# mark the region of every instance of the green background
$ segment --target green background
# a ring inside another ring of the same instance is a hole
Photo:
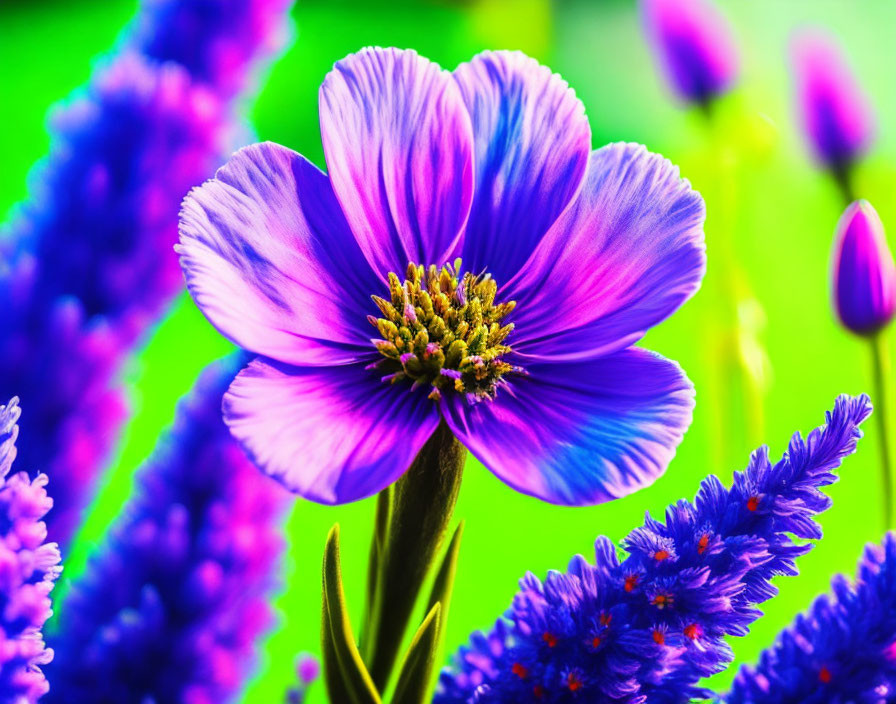
[[[667,474],[647,490],[614,503],[588,508],[559,508],[513,492],[477,463],[469,461],[456,515],[467,521],[448,633],[448,647],[453,650],[473,629],[488,627],[506,607],[523,572],[562,568],[576,551],[589,555],[599,532],[619,541],[648,511],[658,516],[669,502],[692,497],[701,478],[712,471],[727,482],[761,440],[779,456],[792,432],[816,427],[838,393],[870,391],[868,344],[841,331],[830,312],[828,267],[832,233],[843,204],[828,178],[812,166],[793,119],[786,46],[792,29],[806,22],[829,26],[840,36],[873,101],[880,123],[879,141],[858,173],[858,193],[870,199],[895,233],[896,87],[890,68],[896,64],[896,3],[871,1],[761,0],[720,3],[733,23],[744,63],[739,89],[720,104],[713,125],[675,103],[656,74],[632,2],[406,2],[307,0],[295,7],[296,41],[272,70],[250,114],[259,137],[283,143],[323,165],[318,127],[317,88],[332,62],[366,44],[412,47],[450,69],[484,48],[520,48],[562,74],[585,102],[596,146],[615,140],[638,141],[670,158],[706,197],[709,271],[704,289],[677,314],[649,334],[642,344],[680,362],[698,388],[695,420]],[[46,109],[88,78],[92,59],[108,49],[136,7],[133,1],[93,1],[0,3],[0,89],[4,127],[0,133],[0,213],[26,196],[26,173],[47,150]],[[130,494],[133,473],[171,419],[176,399],[188,390],[203,364],[230,349],[184,297],[155,330],[126,372],[135,412],[122,437],[88,519],[66,564],[65,580],[71,580]],[[358,624],[373,503],[324,508],[298,499],[288,525],[290,544],[283,591],[277,601],[281,621],[266,643],[262,661],[243,701],[259,704],[279,701],[293,677],[293,657],[299,651],[317,651],[320,559],[327,529],[340,521],[348,597]],[[864,543],[879,540],[883,529],[878,494],[878,430],[869,423],[858,456],[847,461],[841,483],[829,489],[835,506],[821,519],[826,537],[800,562],[801,576],[777,580],[781,595],[764,605],[765,615],[748,636],[733,643],[739,662],[749,662],[840,571],[852,573]],[[769,362],[761,421],[744,399],[729,340],[741,341],[748,353],[759,341]],[[740,297],[755,300],[734,310],[723,303],[735,268],[741,272]],[[314,687],[310,702],[324,702],[322,687]],[[721,687],[729,682],[734,669],[713,679]]]

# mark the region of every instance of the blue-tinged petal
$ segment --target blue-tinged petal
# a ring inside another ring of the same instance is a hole
[[[436,406],[425,394],[398,388],[382,382],[377,374],[359,365],[345,365],[331,368],[291,367],[258,357],[237,376],[224,398],[224,418],[232,433],[257,465],[292,491],[308,499],[324,504],[340,504],[361,499],[376,493],[392,483],[404,473],[440,421]]]
[[[440,265],[456,254],[472,198],[472,135],[470,119],[451,74],[411,50],[365,49],[336,63],[320,88],[321,131],[328,170],[336,193],[360,245],[374,269],[383,277],[390,271],[403,272],[409,262]]]
[[[528,376],[517,378],[499,390],[494,400],[471,405],[459,397],[447,397],[442,410],[450,427],[474,455],[497,476],[517,490],[557,504],[578,505],[595,504],[631,493],[653,482],[665,470],[691,421],[694,398],[692,385],[676,364],[643,349],[634,348],[586,363],[528,365]]]
[[[472,118],[474,142],[475,182],[474,198],[464,240],[463,257],[466,270],[478,272],[487,269],[500,284],[515,275],[552,224],[574,197],[582,182],[591,148],[591,132],[582,103],[564,80],[521,52],[483,52],[457,68],[454,74]]]
[[[341,364],[355,361],[370,352],[369,329],[362,311],[369,307],[369,295],[382,287],[355,242],[325,174],[297,153],[276,144],[262,143],[241,149],[212,179],[188,194],[181,211],[179,252],[188,288],[202,311],[221,333],[243,348],[287,363],[313,365]]]
[[[703,200],[670,162],[639,145],[618,143],[593,152],[584,185],[575,203],[561,215],[514,280],[501,293],[502,299],[518,301],[512,319],[516,326],[512,339],[513,349],[529,357],[568,361],[589,359],[628,347],[642,337],[648,329],[670,315],[698,289],[706,267],[703,228],[705,212]]]

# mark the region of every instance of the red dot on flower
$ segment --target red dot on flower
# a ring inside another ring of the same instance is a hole
[[[671,596],[664,594],[658,594],[652,599],[651,603],[661,609],[665,608],[668,605],[672,602]]]
[[[557,637],[549,632],[545,632],[543,635],[543,640],[548,646],[552,648],[557,645]]]
[[[595,636],[592,640],[591,645],[593,649],[595,649],[599,648],[602,642],[602,640],[600,636]]]
[[[567,685],[570,691],[575,692],[583,687],[583,683],[582,681],[575,672],[570,672],[567,677]]]
[[[670,555],[669,551],[662,549],[655,551],[653,556],[655,560],[659,562],[668,559]]]
[[[606,626],[610,624],[612,620],[612,615],[605,612],[600,614],[600,624]]]
[[[657,645],[664,645],[665,640],[665,636],[663,632],[656,628],[653,632],[653,639]]]
[[[752,512],[757,510],[759,505],[760,500],[758,496],[751,496],[747,502],[747,508]]]
[[[684,631],[684,635],[688,638],[692,640],[696,640],[703,633],[701,628],[698,624],[694,623],[685,627]]]
[[[535,685],[532,690],[535,697],[540,699],[544,697],[545,692],[545,688],[541,685]]]
[[[512,666],[511,670],[513,674],[521,678],[521,679],[525,679],[528,675],[528,669],[523,665],[521,663],[515,662]]]
[[[632,592],[637,585],[638,581],[638,576],[634,574],[625,577],[624,588],[625,592]]]
[[[822,666],[819,672],[818,678],[821,683],[826,684],[830,683],[832,680],[832,675],[830,671],[826,666]]]
[[[700,538],[698,542],[698,554],[703,554],[707,548],[709,543],[709,534],[703,534]]]

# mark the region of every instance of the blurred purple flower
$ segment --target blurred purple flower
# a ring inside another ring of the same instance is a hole
[[[693,504],[683,500],[667,509],[665,524],[649,518],[625,539],[626,557],[620,564],[615,546],[607,538],[597,538],[595,565],[576,555],[565,573],[551,571],[544,582],[527,573],[505,619],[489,635],[474,634],[470,645],[460,649],[453,668],[443,672],[434,704],[515,704],[581,701],[596,702],[672,704],[710,696],[698,683],[701,678],[721,671],[733,658],[725,637],[746,635],[749,625],[762,614],[755,606],[778,592],[769,580],[776,575],[796,575],[795,559],[813,548],[792,538],[818,539],[822,531],[812,517],[828,508],[831,501],[817,489],[837,480],[832,472],[855,448],[861,423],[871,411],[867,396],[839,397],[825,424],[804,439],[796,433],[784,457],[772,466],[765,446],[754,453],[746,470],[735,474],[733,486],[726,490],[714,475],[704,480]]]
[[[183,704],[220,704],[234,700],[252,665],[258,637],[273,621],[269,598],[278,581],[283,544],[282,521],[289,496],[280,486],[258,473],[231,438],[220,417],[221,396],[244,359],[234,358],[216,363],[202,374],[193,392],[181,404],[172,430],[140,473],[134,498],[61,603],[59,628],[51,643],[57,655],[47,673],[53,686],[45,704],[121,704],[125,702],[177,702]]]
[[[859,335],[872,335],[890,322],[896,307],[896,266],[888,245],[882,222],[872,205],[863,199],[849,205],[838,222],[832,259],[833,295],[837,316],[844,327]]]
[[[207,317],[228,338],[260,356],[240,373],[225,398],[225,422],[261,468],[304,497],[325,503],[345,503],[374,494],[399,478],[441,421],[497,476],[521,492],[561,504],[596,503],[636,491],[663,473],[692,417],[693,388],[676,364],[631,345],[678,308],[699,286],[704,270],[703,201],[669,162],[637,145],[614,144],[593,152],[583,107],[563,80],[521,53],[484,52],[450,74],[412,51],[368,48],[337,63],[320,90],[321,124],[328,174],[287,148],[266,142],[244,149],[184,201],[179,251],[190,291]],[[447,261],[462,255],[465,275]],[[380,337],[371,342],[370,322]]]
[[[874,137],[875,121],[869,99],[846,60],[835,37],[822,30],[808,29],[796,34],[792,40],[791,49],[797,105],[805,136],[814,155],[821,164],[836,172],[843,172],[867,151]]]
[[[41,520],[54,504],[46,492],[47,476],[39,473],[32,481],[26,472],[10,473],[16,453],[17,421],[21,412],[14,397],[6,406],[0,406],[0,701],[11,704],[32,704],[48,691],[48,682],[40,668],[52,660],[53,652],[45,647],[41,631],[52,613],[49,595],[60,572],[60,553],[55,543],[46,543],[46,526]]]
[[[305,700],[308,687],[317,680],[320,674],[320,663],[315,657],[309,654],[300,654],[296,660],[296,673],[298,680],[298,684],[287,692],[287,704],[302,704]]]
[[[22,458],[27,466],[47,472],[53,479],[55,509],[48,518],[50,536],[64,543],[71,535],[94,485],[94,479],[125,414],[125,401],[116,376],[136,342],[183,286],[176,258],[168,255],[177,231],[177,214],[181,200],[192,185],[211,174],[221,155],[229,151],[241,122],[227,93],[181,64],[158,62],[175,56],[147,57],[134,50],[136,44],[151,44],[153,35],[163,35],[168,43],[194,46],[230,45],[234,40],[211,36],[240,27],[242,66],[228,66],[232,81],[242,81],[282,33],[286,4],[283,0],[232,3],[235,12],[213,23],[186,23],[180,28],[153,23],[153,12],[186,13],[196,2],[172,0],[150,6],[140,15],[140,40],[125,34],[119,52],[102,62],[87,86],[54,111],[50,121],[51,151],[31,175],[31,198],[21,205],[0,241],[0,309],[0,395],[20,394],[29,409],[23,424]],[[243,24],[271,31],[264,37],[243,28]],[[241,8],[251,17],[234,13]]]
[[[711,0],[640,0],[642,20],[651,48],[671,89],[682,101],[704,105],[729,89],[738,77],[739,62],[732,30],[723,15]]]
[[[781,633],[775,646],[763,652],[756,667],[744,667],[737,676],[731,691],[723,700],[727,704],[785,704],[796,701],[807,704],[885,703],[896,700],[896,536],[889,532],[881,545],[868,545],[854,584],[850,584],[846,577],[839,575],[832,580],[832,594],[819,597],[806,614],[798,616],[792,626]]]

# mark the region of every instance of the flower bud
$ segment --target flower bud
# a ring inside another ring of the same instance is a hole
[[[738,58],[730,27],[716,6],[708,0],[641,0],[640,6],[643,24],[651,47],[672,90],[685,102],[705,105],[730,87],[738,75]]]
[[[876,211],[867,201],[859,200],[848,206],[838,222],[832,261],[833,295],[837,316],[844,327],[859,335],[871,335],[889,323],[893,316],[896,303],[896,268],[892,254],[888,246],[882,223]]]
[[[836,40],[825,32],[813,29],[800,32],[792,40],[791,49],[797,106],[806,139],[816,159],[823,165],[837,172],[843,172],[868,149],[874,136],[875,122],[869,99],[849,65]]]

